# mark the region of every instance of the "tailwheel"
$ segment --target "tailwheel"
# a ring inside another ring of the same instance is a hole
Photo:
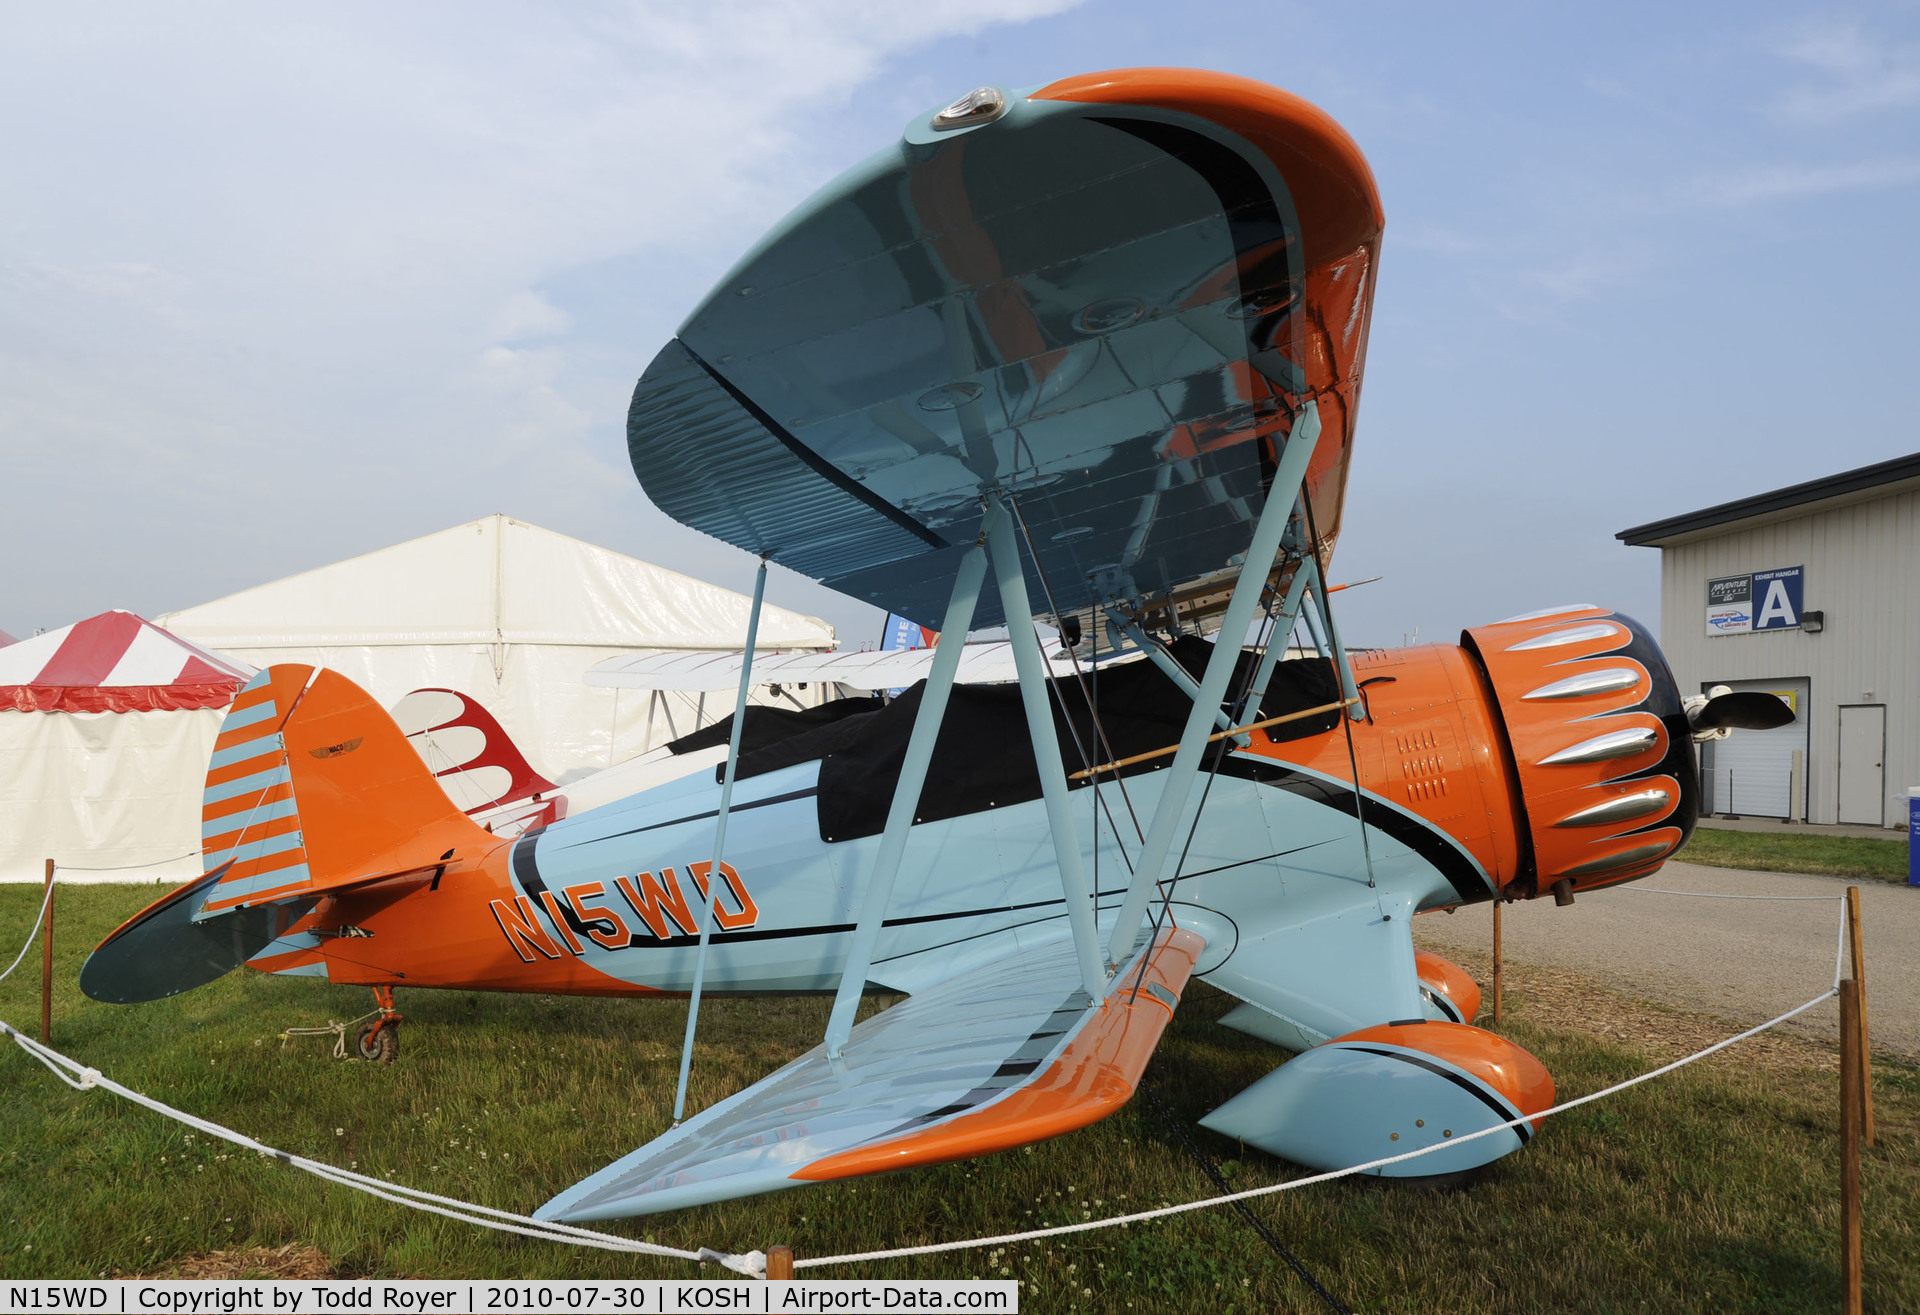
[[[356,1034],[355,1047],[358,1057],[363,1061],[373,1063],[392,1063],[397,1057],[399,1050],[398,1023],[384,1019],[377,1019],[362,1026]]]
[[[356,1053],[362,1061],[373,1063],[392,1063],[399,1054],[399,1025],[403,1017],[395,1007],[392,986],[376,986],[372,988],[379,1016],[359,1029],[355,1038]]]

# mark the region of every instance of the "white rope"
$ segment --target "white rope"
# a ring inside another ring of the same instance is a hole
[[[0,1019],[0,1031],[76,1090],[104,1090],[206,1133],[330,1181],[400,1205],[475,1225],[546,1240],[621,1252],[687,1260],[699,1263],[713,1261],[742,1274],[758,1277],[764,1274],[764,1255],[758,1251],[737,1255],[708,1248],[687,1251],[602,1233],[465,1202],[363,1175],[285,1152],[233,1130],[175,1108],[130,1089],[31,1039]]]
[[[1590,1094],[1541,1111],[1419,1149],[1283,1183],[1122,1216],[983,1238],[829,1257],[795,1259],[795,1269],[922,1255],[992,1245],[1003,1245],[1142,1222],[1328,1182],[1423,1156],[1530,1122],[1535,1122],[1601,1099],[1666,1074],[1773,1027],[1834,997],[1837,991],[1828,991],[1776,1018],[1667,1065]]]
[[[1617,888],[1632,893],[1657,894],[1701,898],[1790,902],[1844,900],[1845,896],[1806,896],[1741,894],[1681,891],[1658,888],[1648,888],[1630,885]]]
[[[930,1254],[988,1246],[999,1246],[1137,1223],[1312,1186],[1410,1160],[1580,1107],[1675,1071],[1787,1021],[1838,995],[1847,921],[1843,907],[1840,925],[1840,945],[1833,988],[1770,1020],[1661,1067],[1540,1112],[1499,1123],[1482,1130],[1395,1155],[1278,1184],[1125,1215],[998,1236],[828,1257],[795,1259],[795,1270]]]
[[[53,896],[53,885],[48,881],[46,892],[32,928],[15,960],[4,972],[0,972],[0,981],[4,981],[24,959],[26,954],[30,950],[42,924]]]
[[[572,1245],[706,1263],[710,1260],[749,1277],[765,1277],[765,1254],[755,1250],[742,1255],[705,1248],[689,1252],[465,1202],[363,1175],[285,1152],[130,1089],[32,1039],[0,1019],[0,1031],[75,1090],[105,1090],[155,1112],[338,1185],[349,1187],[395,1204],[482,1227]],[[1105,1219],[982,1238],[794,1261],[795,1270],[1010,1244],[1142,1222],[1307,1187],[1407,1161],[1592,1103],[1691,1064],[1798,1016],[1838,994],[1846,941],[1846,921],[1843,907],[1833,988],[1783,1014],[1661,1067],[1559,1105],[1416,1150],[1278,1184]],[[31,932],[15,966],[33,943]]]
[[[81,866],[63,863],[57,864],[56,871],[77,871],[86,872],[135,870],[184,861],[186,859],[198,857],[202,851],[197,849],[184,854],[137,864],[123,864],[100,867]]]

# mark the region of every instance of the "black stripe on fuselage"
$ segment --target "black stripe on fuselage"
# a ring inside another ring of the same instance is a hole
[[[1376,795],[1368,794],[1364,820],[1370,826],[1410,849],[1442,874],[1465,903],[1483,902],[1493,898],[1493,891],[1472,860],[1449,838],[1433,825],[1404,812]],[[1218,767],[1221,774],[1278,789],[1354,817],[1360,815],[1355,791],[1351,784],[1313,774],[1267,758],[1232,753]]]
[[[1444,1078],[1471,1094],[1495,1113],[1501,1123],[1522,1117],[1522,1111],[1510,1107],[1470,1078],[1425,1058],[1400,1051],[1381,1049],[1370,1046],[1343,1043],[1340,1048],[1357,1051],[1397,1060],[1424,1068]],[[1523,1121],[1512,1127],[1523,1146],[1530,1140],[1533,1132],[1531,1124]]]

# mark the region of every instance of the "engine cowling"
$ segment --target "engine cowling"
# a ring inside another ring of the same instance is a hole
[[[1653,639],[1635,620],[1599,607],[1548,610],[1468,630],[1459,644],[1378,650],[1354,657],[1352,670],[1365,698],[1364,715],[1351,725],[1353,757],[1366,788],[1443,830],[1474,858],[1497,892],[1510,898],[1582,891],[1632,880],[1654,870],[1691,835],[1698,811],[1698,786],[1691,732],[1672,674]],[[1339,730],[1270,745],[1255,737],[1255,750],[1351,780],[1346,736]]]
[[[1467,631],[1462,642],[1491,682],[1519,788],[1531,852],[1531,893],[1593,889],[1634,879],[1655,869],[1691,835],[1698,814],[1697,773],[1690,729],[1674,679],[1658,646],[1642,626],[1621,614],[1589,607],[1541,612]]]

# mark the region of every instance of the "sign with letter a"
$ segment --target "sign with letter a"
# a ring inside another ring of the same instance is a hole
[[[1754,573],[1752,580],[1752,593],[1754,612],[1752,628],[1756,631],[1799,627],[1802,599],[1802,566]]]
[[[1714,578],[1707,582],[1706,628],[1709,635],[1738,634],[1800,627],[1803,566],[1758,571],[1753,574]]]

